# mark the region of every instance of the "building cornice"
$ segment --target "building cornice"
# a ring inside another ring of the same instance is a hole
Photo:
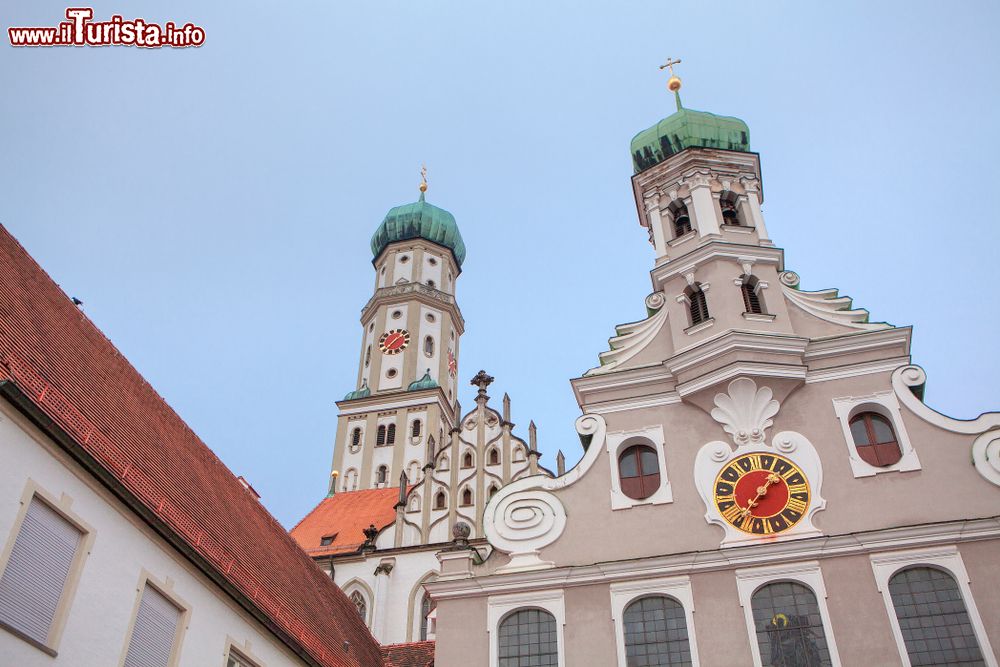
[[[717,571],[734,570],[738,568],[816,560],[886,551],[1000,539],[1000,516],[989,517],[876,530],[758,545],[742,546],[706,551],[687,552],[670,555],[511,573],[475,576],[473,572],[444,576],[427,585],[427,589],[436,600],[480,597],[493,594],[562,588]]]
[[[721,260],[731,261],[740,267],[748,261],[758,265],[769,264],[775,265],[780,274],[784,269],[784,253],[781,248],[739,243],[725,240],[716,235],[701,237],[701,242],[687,253],[676,257],[661,257],[658,264],[650,271],[653,287],[657,291],[663,290],[665,284],[673,278],[697,271],[698,267],[710,261]]]
[[[442,388],[436,387],[428,389],[413,391],[398,390],[391,392],[378,392],[366,397],[354,399],[337,401],[336,404],[340,411],[339,416],[346,416],[370,413],[374,411],[388,411],[397,410],[434,403],[440,407],[449,427],[453,427],[455,423],[454,407],[448,402]]]
[[[367,322],[373,315],[375,310],[380,306],[387,303],[396,303],[403,300],[414,300],[433,308],[447,310],[452,317],[458,335],[464,334],[464,319],[453,295],[421,283],[411,282],[402,284],[378,288],[363,308],[361,314],[361,322]]]

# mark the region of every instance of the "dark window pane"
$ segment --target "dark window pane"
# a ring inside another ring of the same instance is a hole
[[[873,431],[875,438],[875,443],[888,443],[896,441],[895,435],[891,426],[883,416],[869,412]]]
[[[639,475],[637,458],[634,449],[629,449],[624,453],[620,459],[619,472],[621,478],[636,477]]]
[[[933,568],[915,567],[898,572],[889,581],[890,594],[912,667],[936,665],[956,665],[967,667],[985,665],[979,646],[957,584],[948,573]]]
[[[641,452],[641,465],[643,474],[647,475],[659,472],[658,471],[658,458],[655,452],[649,448],[643,448]]]
[[[816,598],[811,589],[801,584],[792,582],[779,582],[763,586],[753,594],[751,603],[762,664],[771,667],[825,667],[832,665]]]
[[[666,666],[686,666],[691,664],[690,646],[687,631],[685,614],[681,604],[670,598],[658,596],[642,598],[629,605],[625,610],[623,617],[623,627],[626,651],[627,667]]]
[[[514,612],[503,620],[500,625],[497,638],[498,644],[499,667],[556,667],[558,663],[558,655],[556,623],[552,615],[542,610],[533,609]]]
[[[863,418],[857,418],[851,421],[850,428],[855,445],[859,447],[870,445],[866,424]]]

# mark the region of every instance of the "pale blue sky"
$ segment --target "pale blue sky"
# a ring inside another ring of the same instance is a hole
[[[431,170],[428,200],[455,213],[469,250],[457,293],[467,323],[460,368],[465,408],[472,405],[468,379],[481,367],[495,376],[494,399],[509,391],[520,434],[534,418],[546,465],[562,447],[573,464],[581,452],[572,425],[578,411],[568,381],[596,364],[616,324],[642,318],[653,256],[631,201],[629,139],[673,110],[658,67],[668,56],[681,57],[685,106],[743,118],[750,126],[752,148],[761,154],[768,230],[807,289],[838,287],[879,320],[915,327],[913,356],[928,372],[927,402],[948,414],[967,419],[999,406],[996,281],[1000,168],[998,4],[994,2],[682,3],[194,2],[97,4],[95,15],[201,24],[208,36],[201,49],[70,48],[14,50],[6,42],[6,26],[58,24],[66,3],[6,0],[0,7],[0,220],[68,292],[85,300],[87,313],[228,466],[252,482],[279,520],[291,526],[325,494],[338,399],[353,388],[361,334],[358,316],[374,285],[367,241],[389,207],[414,200],[421,161]]]

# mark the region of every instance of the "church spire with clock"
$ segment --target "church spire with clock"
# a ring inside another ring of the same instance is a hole
[[[361,343],[356,388],[337,404],[340,410],[334,454],[331,492],[398,486],[403,472],[412,483],[435,452],[435,443],[443,442],[457,423],[456,382],[460,339],[465,325],[455,297],[456,283],[467,252],[453,214],[426,201],[427,182],[424,168],[417,202],[391,208],[373,235],[371,242],[376,291],[361,311]]]

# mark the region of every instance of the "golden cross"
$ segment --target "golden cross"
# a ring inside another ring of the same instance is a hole
[[[674,75],[673,66],[677,64],[681,64],[682,61],[679,59],[675,60],[671,58],[668,58],[668,61],[663,65],[658,68],[661,70],[669,68],[669,71],[672,78]]]

